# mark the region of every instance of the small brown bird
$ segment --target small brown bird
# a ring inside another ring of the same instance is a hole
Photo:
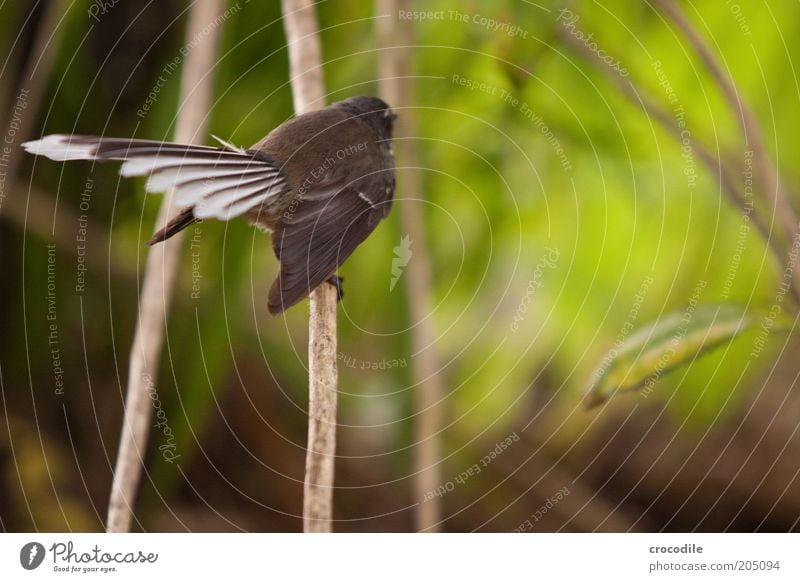
[[[124,176],[148,176],[146,191],[163,192],[174,187],[176,205],[185,208],[147,243],[160,243],[199,219],[227,220],[240,216],[271,231],[273,249],[280,263],[280,273],[270,289],[268,308],[275,315],[305,298],[315,288],[327,280],[339,288],[336,270],[390,212],[395,185],[391,140],[394,115],[387,104],[376,97],[354,97],[286,121],[249,149],[241,149],[221,140],[222,147],[177,144],[158,141],[77,135],[51,135],[22,145],[28,152],[59,161],[73,160],[124,161],[119,173]]]

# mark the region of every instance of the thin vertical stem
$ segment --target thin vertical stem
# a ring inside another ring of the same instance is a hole
[[[303,527],[305,532],[328,532],[332,531],[334,467],[336,439],[337,379],[336,292],[332,285],[324,284],[313,291],[310,298],[309,339],[309,424],[304,486]],[[319,34],[314,5],[311,0],[283,0],[282,9],[290,62],[290,73],[295,111],[298,115],[324,106],[325,93],[322,72]]]
[[[783,231],[784,243],[789,263],[787,267],[792,268],[792,280],[795,296],[800,298],[800,269],[794,269],[795,264],[792,260],[794,240],[800,226],[797,214],[788,195],[782,185],[778,171],[772,162],[765,146],[761,127],[730,75],[726,75],[718,58],[684,13],[678,4],[671,0],[656,0],[656,4],[675,24],[691,45],[719,87],[723,95],[739,121],[741,131],[746,143],[753,153],[754,166],[763,186],[760,190],[766,197],[777,216],[777,220]],[[780,257],[781,262],[785,257]]]
[[[412,61],[413,36],[412,19],[398,19],[399,11],[408,11],[412,8],[410,0],[378,0],[378,34],[383,44],[379,59],[380,91],[387,102],[400,111],[395,133],[395,149],[398,161],[397,178],[399,191],[403,191],[402,203],[398,204],[402,232],[412,240],[414,251],[405,273],[406,298],[410,315],[414,324],[411,328],[411,344],[415,358],[411,370],[414,383],[413,391],[414,429],[414,498],[416,502],[416,529],[420,531],[438,531],[441,521],[440,497],[427,495],[443,483],[440,434],[442,424],[441,409],[444,398],[444,387],[441,380],[439,360],[435,348],[435,332],[431,318],[427,317],[431,310],[431,270],[422,209],[422,184],[416,147],[412,139],[416,133],[411,108],[413,88]]]
[[[732,110],[736,112],[744,139],[753,150],[761,176],[766,183],[764,190],[775,206],[789,239],[794,235],[798,227],[798,219],[789,199],[782,188],[779,177],[770,160],[766,150],[760,125],[730,76],[725,74],[717,57],[677,4],[671,0],[656,0],[662,11],[670,17],[692,46],[716,82]]]
[[[179,233],[164,243],[152,247],[147,259],[143,287],[139,304],[139,315],[131,353],[125,411],[120,443],[108,511],[107,532],[126,532],[130,530],[133,508],[140,481],[152,417],[152,403],[150,395],[155,388],[169,307],[180,259],[182,237]],[[181,81],[180,110],[178,114],[175,135],[176,142],[190,143],[196,139],[197,134],[204,134],[212,91],[212,79],[209,73],[214,66],[219,26],[208,26],[221,14],[223,6],[222,0],[196,0],[190,9],[186,33],[186,46],[193,48],[186,54]],[[172,210],[173,193],[169,192],[163,199],[157,220],[159,226],[165,224]]]

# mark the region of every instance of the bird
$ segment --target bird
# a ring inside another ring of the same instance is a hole
[[[281,267],[269,290],[268,311],[275,316],[306,298],[318,285],[328,282],[336,286],[341,299],[341,281],[335,274],[341,265],[391,211],[395,188],[395,163],[392,148],[392,129],[397,116],[385,101],[373,96],[356,96],[289,119],[246,150],[214,136],[220,146],[181,144],[152,140],[65,134],[54,134],[20,144],[27,152],[57,161],[83,160],[123,162],[119,172],[124,177],[147,176],[146,192],[165,192],[174,188],[174,203],[181,209],[147,244],[159,244],[197,221],[208,219],[229,220],[242,216],[253,225],[271,232],[273,250]]]

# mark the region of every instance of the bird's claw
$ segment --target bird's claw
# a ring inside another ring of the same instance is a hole
[[[333,275],[326,281],[336,289],[337,295],[337,302],[342,300],[344,296],[343,283],[343,278],[336,275]]]

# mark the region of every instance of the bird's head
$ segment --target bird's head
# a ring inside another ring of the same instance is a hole
[[[392,111],[388,104],[376,97],[362,96],[356,96],[334,104],[334,106],[344,109],[368,123],[375,129],[381,139],[391,139],[392,135],[393,122],[398,117]]]

